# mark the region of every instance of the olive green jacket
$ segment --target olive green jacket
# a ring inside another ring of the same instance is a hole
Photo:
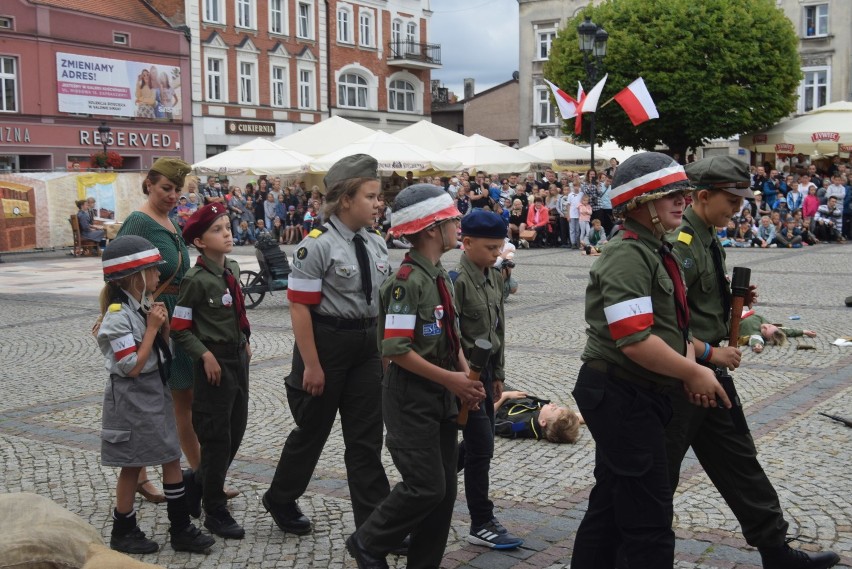
[[[493,345],[489,362],[493,370],[493,378],[501,381],[505,380],[504,367],[504,343],[505,333],[503,287],[503,279],[499,270],[490,266],[485,272],[475,265],[466,255],[462,255],[459,265],[456,270],[458,274],[454,282],[455,298],[461,333],[461,343],[464,354],[469,358],[476,339],[486,339]]]

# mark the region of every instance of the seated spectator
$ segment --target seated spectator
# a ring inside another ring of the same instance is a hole
[[[265,225],[264,220],[258,218],[255,223],[254,232],[256,241],[262,235],[270,234],[268,230]]]
[[[763,216],[760,220],[760,224],[755,235],[754,244],[762,248],[769,248],[770,246],[775,245],[776,235],[776,230],[769,216]]]
[[[96,224],[90,221],[89,212],[89,202],[86,200],[78,200],[74,202],[78,208],[77,217],[81,238],[84,239],[98,242],[101,248],[106,247],[105,232],[102,225]]]
[[[469,195],[468,197],[469,183],[464,181],[457,191],[456,206],[460,213],[464,216],[471,209],[471,203]]]
[[[252,227],[250,227],[246,221],[243,220],[238,223],[237,230],[233,237],[235,245],[255,244],[254,232]]]
[[[762,192],[759,191],[754,193],[754,201],[748,207],[753,218],[759,218],[764,215],[768,215],[771,213],[771,209],[764,200]]]
[[[535,246],[543,246],[547,231],[547,226],[549,222],[549,211],[544,205],[544,200],[540,197],[535,197],[533,207],[529,209],[526,223],[528,229],[536,230]]]
[[[841,235],[842,227],[842,209],[838,205],[837,198],[831,195],[826,204],[819,206],[815,219],[814,230],[815,237],[821,241],[833,242],[846,241]]]
[[[754,235],[749,220],[744,217],[740,219],[740,221],[732,242],[733,246],[739,248],[754,246]]]
[[[755,220],[760,218],[751,216],[751,212],[747,210],[743,212],[741,218],[747,221],[749,225],[753,232],[756,232],[756,224]]]
[[[816,332],[811,330],[803,330],[786,327],[771,323],[763,316],[754,313],[741,320],[740,325],[738,345],[743,346],[748,345],[756,353],[762,353],[765,344],[783,346],[786,342],[788,337],[797,337],[806,336],[811,338],[816,337]]]
[[[585,242],[581,241],[581,248],[586,255],[597,256],[599,255],[602,247],[607,241],[606,233],[602,226],[602,223],[600,219],[594,219],[592,222],[592,226]]]
[[[512,244],[516,247],[519,245],[519,234],[526,229],[526,217],[524,213],[523,203],[519,198],[515,198],[512,203],[512,207],[509,211],[509,215],[508,236]]]
[[[776,234],[776,240],[778,244],[778,247],[795,248],[801,248],[803,240],[801,230],[797,228],[795,220],[791,217],[785,221],[780,232]]]
[[[726,247],[732,247],[734,239],[737,229],[737,225],[733,218],[728,221],[727,227],[717,229],[717,238],[721,246]]]
[[[498,436],[509,438],[533,438],[537,440],[545,439],[555,443],[575,443],[579,437],[579,425],[583,423],[582,416],[566,407],[562,407],[543,399],[528,395],[520,391],[504,391],[495,403],[495,431]]]
[[[188,205],[191,209],[191,213],[193,213],[197,210],[199,206],[198,195],[194,192],[190,192],[188,195]]]
[[[183,228],[185,224],[187,219],[192,215],[193,211],[189,204],[187,196],[181,196],[178,203],[177,210],[177,219],[179,227]]]
[[[280,217],[276,216],[273,220],[273,226],[270,233],[277,243],[282,243],[285,235],[285,228],[282,221]]]
[[[545,246],[550,247],[555,247],[559,245],[559,217],[556,209],[549,209],[548,222],[546,227]]]

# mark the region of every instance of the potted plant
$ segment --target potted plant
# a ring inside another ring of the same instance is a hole
[[[115,169],[120,168],[123,162],[122,156],[116,152],[112,151],[107,151],[106,153],[100,152],[93,153],[90,158],[90,161],[93,166],[101,168]]]

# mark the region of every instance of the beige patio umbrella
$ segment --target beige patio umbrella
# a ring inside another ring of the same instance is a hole
[[[298,174],[307,172],[312,158],[302,153],[284,148],[268,140],[261,138],[256,138],[251,141],[201,161],[193,165],[193,169],[197,174],[204,175],[224,174],[231,175],[245,174],[260,175],[287,175]]]
[[[526,172],[541,164],[541,160],[529,154],[492,140],[477,134],[475,134],[441,152],[441,156],[460,161],[464,169],[472,169],[494,173]]]
[[[537,158],[543,162],[549,163],[554,170],[572,169],[576,170],[589,168],[591,157],[591,153],[589,149],[582,147],[554,137],[547,137],[520,150]],[[596,168],[605,167],[609,157],[596,152]]]
[[[780,123],[766,130],[748,134],[740,137],[739,146],[758,152],[773,152],[779,154],[819,154],[826,155],[852,151],[852,102],[841,101],[823,106],[808,113]]]
[[[313,125],[305,129],[275,141],[280,146],[303,153],[316,158],[335,151],[347,145],[357,141],[375,132],[375,131],[341,117],[334,116]]]
[[[460,170],[461,164],[458,160],[452,159],[418,146],[387,133],[381,131],[377,131],[364,138],[314,160],[311,164],[311,172],[325,172],[340,159],[351,155],[364,153],[377,159],[380,173],[388,175],[394,172],[404,176],[408,171],[412,171],[415,177],[442,172],[454,172]]]
[[[435,152],[440,152],[455,144],[467,139],[464,135],[445,128],[426,120],[422,120],[418,122],[393,133],[396,137],[417,145],[428,150]]]

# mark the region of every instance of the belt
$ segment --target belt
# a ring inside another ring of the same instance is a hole
[[[320,314],[312,311],[311,315],[314,322],[320,324],[332,327],[339,330],[365,330],[376,326],[377,322],[377,317],[350,319],[334,317]]]
[[[671,390],[673,386],[639,377],[625,369],[604,360],[599,360],[595,359],[584,362],[586,366],[599,372],[608,374],[611,377],[628,382],[648,390],[658,393],[665,393]]]

